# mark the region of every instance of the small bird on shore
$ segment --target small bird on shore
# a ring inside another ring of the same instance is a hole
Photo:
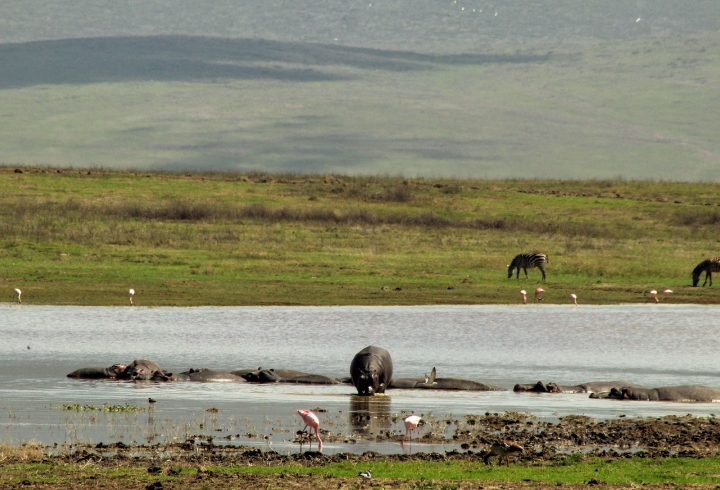
[[[131,307],[132,305],[133,307],[133,298],[135,294],[135,290],[133,289],[129,289],[128,294]]]
[[[363,482],[368,483],[372,480],[372,475],[371,470],[367,470],[363,472],[361,472],[357,475],[363,478]]]
[[[577,306],[577,296],[573,293],[569,295],[573,300],[574,305]]]
[[[527,303],[527,294],[525,290],[521,290],[520,293],[522,297],[522,301],[524,305],[525,304]]]
[[[318,450],[322,453],[323,444],[322,440],[319,435],[319,419],[316,414],[309,410],[304,410],[298,409],[297,412],[300,416],[305,424],[303,431],[309,426],[315,430],[315,435],[318,441]]]
[[[420,421],[422,420],[420,416],[414,414],[409,416],[404,419],[404,423],[406,430],[405,436],[403,438],[403,443],[407,438],[409,433],[411,440],[412,438],[412,431],[416,429],[418,437],[418,442],[420,441],[420,437],[419,430],[418,426]]]
[[[434,366],[431,371],[430,375],[426,374],[423,376],[425,377],[424,384],[427,385],[435,385],[438,383],[435,381],[436,375],[436,369]]]
[[[649,293],[652,297],[656,304],[657,302],[658,304],[659,300],[657,297],[657,291],[655,290],[651,290]]]
[[[509,468],[509,455],[516,452],[523,452],[524,450],[522,446],[506,440],[502,440],[498,442],[493,443],[487,455],[485,455],[484,460],[485,464],[490,464],[490,457],[497,456],[501,462],[504,457]]]
[[[151,404],[155,404],[157,402],[156,400],[152,398],[148,398],[148,402]]]
[[[545,292],[546,291],[542,288],[538,287],[535,291],[535,297],[534,295],[535,301],[535,302],[540,301],[542,301],[542,299],[540,296],[541,294]]]
[[[13,300],[17,299],[18,303],[22,303],[21,298],[22,292],[20,289],[16,288],[14,290]]]

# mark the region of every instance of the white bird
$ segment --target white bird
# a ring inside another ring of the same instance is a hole
[[[522,297],[523,304],[526,304],[527,300],[526,294],[527,296],[527,294],[525,290],[521,290],[520,293]]]
[[[406,430],[405,436],[403,438],[403,444],[409,434],[411,439],[413,429],[416,430],[418,435],[418,442],[420,441],[420,437],[418,425],[421,420],[421,417],[417,415],[410,415],[404,419],[404,423]]]
[[[657,291],[655,290],[651,290],[649,294],[651,295],[656,303],[660,302],[659,301],[657,297]]]
[[[577,296],[573,293],[571,293],[570,296],[573,300],[575,306],[577,306]]]
[[[133,297],[135,293],[135,290],[133,289],[129,289],[128,294],[131,306],[133,305]]]
[[[667,289],[662,292],[664,299],[667,299],[668,296],[673,293],[673,291],[669,289]]]
[[[372,477],[371,470],[367,470],[363,472],[361,472],[357,475],[361,477],[362,477],[364,482],[367,483],[369,483],[372,479]]]
[[[18,303],[22,303],[21,298],[22,291],[20,289],[16,288],[15,287],[14,292],[13,299],[17,299]]]
[[[641,18],[637,18],[636,20],[636,24],[637,23],[641,21]]]

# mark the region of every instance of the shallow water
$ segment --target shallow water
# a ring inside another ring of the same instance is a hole
[[[531,383],[539,380],[570,384],[599,380],[624,379],[651,387],[696,383],[719,387],[717,354],[720,341],[719,308],[712,306],[657,305],[627,306],[550,306],[310,307],[143,308],[0,306],[0,442],[86,443],[143,443],[182,441],[191,436],[215,436],[215,443],[261,445],[281,451],[298,451],[298,446],[289,441],[302,426],[294,411],[299,408],[322,408],[322,427],[352,442],[326,442],[325,452],[374,450],[399,453],[400,445],[355,440],[355,434],[401,429],[395,418],[406,411],[424,414],[430,421],[486,412],[521,411],[549,419],[569,414],[582,414],[598,418],[684,414],[708,415],[720,409],[717,404],[687,404],[593,400],[584,395],[544,395],[486,392],[392,391],[370,403],[352,396],[353,388],[347,385],[326,386],[262,385],[230,383],[141,383],[70,380],[64,375],[80,367],[109,365],[139,358],[153,359],[174,373],[201,366],[227,370],[259,367],[289,368],[339,377],[348,375],[349,362],[357,351],[370,344],[382,346],[392,353],[396,377],[419,377],[435,366],[439,375],[469,378],[511,389],[515,383]],[[127,405],[144,408],[136,413],[79,412],[63,410],[62,405]],[[421,444],[418,449],[426,451],[452,448]],[[148,412],[148,396],[159,402]],[[372,415],[369,422],[357,415]]]

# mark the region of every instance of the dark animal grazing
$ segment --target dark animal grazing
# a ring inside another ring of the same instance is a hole
[[[708,280],[709,279],[710,284],[708,285],[712,286],[712,272],[720,272],[720,257],[716,257],[714,258],[705,260],[696,266],[692,273],[693,281],[693,287],[697,287],[702,272],[706,272],[705,280],[702,286],[704,287]]]
[[[493,443],[488,453],[483,457],[485,464],[490,464],[490,458],[494,456],[498,457],[500,461],[505,458],[507,467],[509,464],[509,455],[513,453],[524,451],[523,447],[517,444],[502,439],[500,442]]]
[[[391,357],[388,351],[382,348],[374,346],[368,346],[356,354],[353,359],[350,366],[350,373],[353,383],[357,390],[359,395],[367,396],[385,392],[392,379],[393,367]]]
[[[626,387],[620,389],[614,388],[609,393],[608,398],[614,398],[624,400],[665,401],[686,402],[720,402],[720,389],[711,387],[691,385],[682,385],[684,386],[662,387],[653,389]]]
[[[126,371],[129,375],[130,379],[135,380],[169,381],[171,380],[172,373],[165,373],[160,366],[156,362],[148,360],[140,359],[141,360],[136,360],[127,367]]]
[[[114,365],[106,368],[98,367],[91,367],[78,369],[67,375],[68,378],[87,379],[115,379],[123,377],[127,368],[127,364],[114,364]]]
[[[520,269],[523,269],[527,279],[528,277],[527,269],[536,267],[539,268],[542,274],[542,280],[545,281],[546,279],[545,265],[549,263],[548,255],[537,253],[532,253],[528,254],[518,254],[508,266],[508,278],[512,277],[514,269],[517,269],[517,279],[519,279]]]

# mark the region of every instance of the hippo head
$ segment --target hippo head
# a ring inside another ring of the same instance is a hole
[[[628,389],[624,387],[622,391],[614,387],[609,391],[608,398],[623,399],[625,394],[625,390],[627,390]]]
[[[149,367],[141,364],[134,366],[129,376],[134,380],[148,380],[153,377],[154,373]]]
[[[359,395],[364,396],[368,396],[373,395],[384,387],[383,383],[380,382],[378,374],[374,369],[367,369],[360,372],[355,381],[356,387]]]
[[[562,391],[556,383],[548,383],[547,388],[547,392],[550,393],[562,393]]]
[[[128,365],[124,364],[115,364],[110,367],[110,372],[115,374],[115,377],[119,377],[125,374],[126,368],[127,370]]]
[[[628,387],[623,387],[621,391],[622,395],[623,398],[632,399],[633,393],[632,388]]]

